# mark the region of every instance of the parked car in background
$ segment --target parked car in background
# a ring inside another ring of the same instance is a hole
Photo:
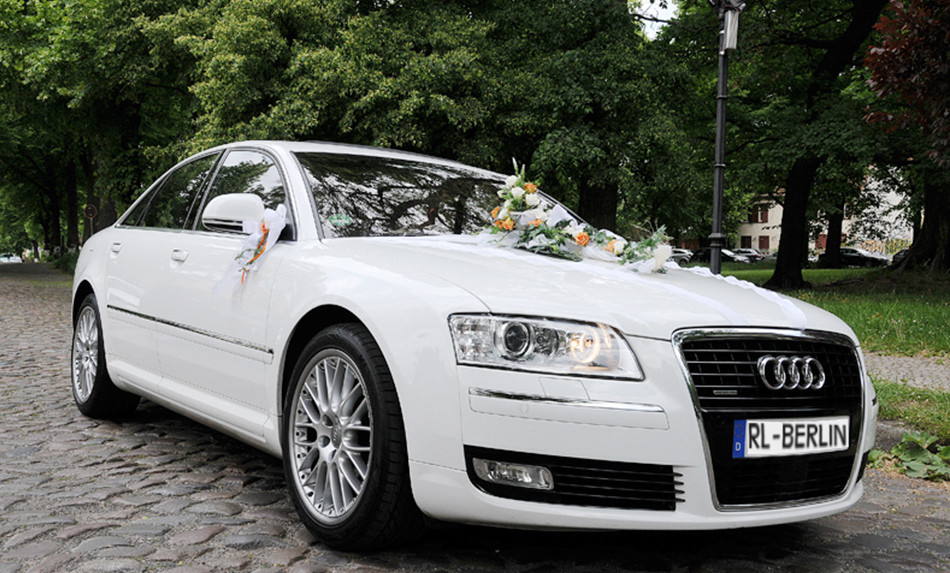
[[[734,262],[749,263],[750,261],[746,256],[738,254],[731,250],[727,249],[721,249],[721,262]],[[710,262],[710,257],[711,249],[707,247],[696,250],[691,259],[692,262]]]
[[[887,257],[879,254],[870,252],[864,249],[853,247],[841,247],[841,263],[846,266],[874,267],[887,265],[889,261]],[[827,251],[819,255],[818,260],[819,265],[828,264],[828,258]]]
[[[740,255],[746,257],[749,261],[753,263],[758,262],[764,259],[765,255],[755,249],[751,248],[736,248],[738,249],[732,249],[733,254]]]
[[[22,259],[20,256],[13,253],[4,253],[0,255],[0,263],[21,263]]]
[[[669,258],[671,260],[682,266],[690,262],[693,255],[693,253],[691,250],[682,248],[673,248],[672,253]]]
[[[910,248],[904,248],[899,251],[893,255],[891,260],[892,264],[896,265],[903,261],[907,256],[909,252]]]
[[[686,268],[645,275],[601,259],[568,260],[497,245],[497,235],[477,235],[491,223],[506,176],[446,160],[390,150],[347,145],[257,141],[218,146],[184,160],[153,183],[117,222],[84,242],[73,284],[71,378],[73,397],[80,411],[92,417],[129,416],[142,396],[281,458],[292,503],[305,526],[329,546],[354,549],[388,546],[418,536],[428,518],[509,527],[574,530],[739,528],[802,521],[845,511],[859,501],[878,408],[855,334],[841,319],[802,301]],[[554,199],[524,185],[534,200],[568,215]]]

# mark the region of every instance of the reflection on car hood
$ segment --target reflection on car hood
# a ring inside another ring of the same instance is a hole
[[[482,237],[451,236],[447,237],[395,237],[334,239],[326,242],[338,254],[418,278],[427,274],[456,285],[480,299],[493,313],[553,317],[602,322],[618,327],[627,334],[669,339],[675,330],[696,327],[771,327],[838,331],[853,335],[847,325],[829,313],[807,304],[734,279],[702,275],[702,270],[673,269],[663,274],[641,274],[613,263],[589,260],[575,262],[518,250],[493,246]]]

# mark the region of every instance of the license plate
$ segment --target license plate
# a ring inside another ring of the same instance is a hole
[[[778,419],[738,420],[734,421],[733,458],[743,458],[800,455],[843,451],[849,448],[850,421],[848,416],[833,417],[802,419]]]

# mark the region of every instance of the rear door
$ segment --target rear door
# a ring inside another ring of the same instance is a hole
[[[160,298],[163,266],[168,249],[193,215],[217,155],[207,154],[190,160],[174,168],[148,190],[145,194],[119,222],[110,234],[108,273],[105,296],[104,325],[107,339],[105,345],[110,374],[128,383],[153,392],[158,392],[160,377],[155,330],[163,315]]]
[[[206,229],[200,223],[200,206],[191,229],[178,235],[168,247],[162,281],[167,287],[161,295],[167,321],[157,327],[157,341],[163,377],[162,395],[216,420],[251,439],[261,439],[263,426],[277,413],[265,403],[265,366],[274,362],[274,350],[266,339],[267,310],[282,258],[293,238],[293,222],[289,220],[282,238],[259,259],[257,268],[232,291],[219,292],[215,288],[225,276],[247,240],[247,235]],[[287,202],[286,181],[276,161],[264,151],[253,149],[230,149],[222,159],[201,206],[216,196],[227,193],[254,193],[262,197],[266,208],[274,209]]]

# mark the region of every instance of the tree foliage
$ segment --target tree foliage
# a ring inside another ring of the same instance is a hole
[[[914,0],[898,1],[894,0],[877,25],[879,37],[867,52],[865,63],[871,72],[870,85],[881,99],[873,104],[867,119],[884,126],[888,131],[908,132],[926,142],[926,148],[918,145],[904,147],[910,157],[902,167],[902,177],[922,198],[924,212],[923,225],[908,256],[901,265],[905,268],[925,267],[934,270],[950,270],[950,177],[946,169],[950,164],[950,56],[947,48],[950,43],[950,0]]]
[[[445,157],[506,172],[514,159],[527,164],[532,178],[596,226],[637,235],[636,224],[665,229],[676,238],[705,237],[710,225],[718,21],[706,1],[680,0],[680,13],[655,41],[648,41],[631,3],[615,0],[470,0],[448,3],[431,0],[29,0],[0,3],[0,134],[8,144],[0,152],[0,235],[73,246],[78,240],[78,210],[87,203],[99,208],[99,219],[85,221],[86,234],[109,223],[153,178],[189,152],[237,139],[316,139],[393,147]],[[741,17],[740,48],[731,54],[725,226],[735,228],[762,197],[784,203],[786,216],[774,285],[796,286],[811,224],[846,205],[851,213],[874,199],[863,184],[871,164],[891,168],[917,152],[907,129],[886,132],[864,121],[866,109],[877,101],[861,62],[871,30],[886,0],[749,0]],[[927,64],[947,55],[930,46],[947,1],[904,3],[877,26],[883,40],[895,29],[904,43],[870,52],[882,63],[905,51]],[[935,97],[948,93],[933,66],[892,116],[939,124]],[[896,107],[898,83],[870,75],[876,92],[891,93],[888,106]],[[908,35],[899,14],[926,14]]]
[[[894,127],[919,126],[930,142],[931,148],[927,153],[942,166],[950,166],[950,0],[914,0],[898,1],[894,0],[875,28],[881,37],[868,50],[864,64],[871,70],[870,84],[879,97],[898,96],[903,106],[896,110],[874,110],[869,115],[869,120],[890,123]]]

